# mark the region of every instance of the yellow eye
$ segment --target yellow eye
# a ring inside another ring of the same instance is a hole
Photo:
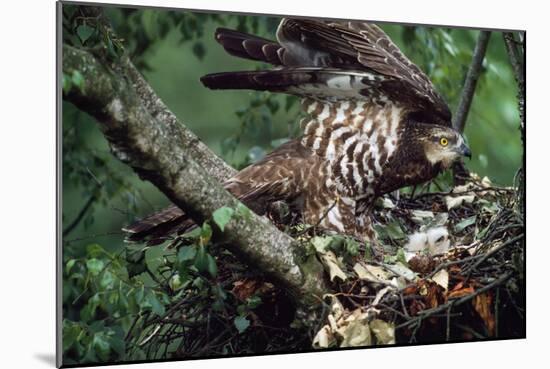
[[[440,144],[443,146],[447,146],[448,144],[448,139],[443,137],[440,140]]]

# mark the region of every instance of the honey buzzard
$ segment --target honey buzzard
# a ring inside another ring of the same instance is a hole
[[[218,28],[214,37],[233,56],[270,63],[275,67],[269,70],[229,72],[206,75],[200,79],[206,87],[213,89],[248,89],[286,93],[302,97],[302,108],[307,116],[300,122],[304,129],[303,136],[284,144],[260,161],[244,169],[225,182],[225,188],[255,211],[262,214],[270,202],[285,200],[302,214],[304,222],[340,233],[350,234],[377,245],[369,213],[374,201],[379,196],[403,187],[422,183],[432,179],[462,156],[471,156],[470,151],[461,134],[452,128],[450,110],[426,75],[403,54],[380,28],[373,24],[358,22],[324,22],[312,20],[285,18],[279,25],[275,41],[224,28]],[[157,241],[167,234],[187,229],[185,213],[173,206],[125,228],[131,239]]]

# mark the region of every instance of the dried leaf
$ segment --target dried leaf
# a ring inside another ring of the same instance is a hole
[[[463,193],[469,191],[474,187],[472,183],[470,182],[463,185],[455,186],[452,191],[452,193]]]
[[[316,236],[311,239],[311,242],[315,248],[317,252],[322,253],[324,253],[334,238],[330,237],[324,237]]]
[[[332,314],[336,320],[340,319],[343,315],[344,314],[344,310],[343,306],[335,295],[324,295],[323,298],[330,296],[331,300],[331,310]]]
[[[262,283],[256,280],[250,279],[242,279],[244,280],[234,282],[232,292],[239,300],[244,301],[248,298],[255,294],[256,291],[261,287]]]
[[[434,275],[431,279],[433,281],[440,286],[446,291],[448,289],[449,275],[446,269],[442,269]]]
[[[333,281],[335,277],[337,277],[344,281],[347,279],[347,275],[344,273],[340,267],[340,264],[334,253],[332,251],[328,251],[320,255],[322,263],[328,271],[330,276],[330,280]]]
[[[417,210],[413,210],[411,213],[411,220],[419,224],[423,224],[430,220],[434,219],[434,213],[431,211]]]
[[[382,201],[382,204],[383,208],[387,209],[391,209],[395,208],[395,204],[392,201],[392,200],[386,197],[384,197]]]
[[[471,287],[466,287],[461,289],[455,290],[452,291],[448,293],[448,298],[456,298],[465,296],[470,294],[474,292],[474,288],[470,286]]]
[[[378,344],[395,344],[395,328],[393,324],[384,321],[379,319],[376,319],[370,322],[369,326],[372,332],[375,336]]]
[[[380,290],[379,290],[372,303],[373,306],[377,305],[386,294],[391,291],[394,290],[394,287],[390,286],[388,286],[384,288]]]
[[[426,294],[424,300],[426,303],[428,308],[434,308],[440,305],[440,303],[441,303],[445,302],[445,298],[442,291],[438,286],[438,285],[433,282],[426,284]]]
[[[473,195],[466,195],[454,197],[452,196],[446,196],[445,199],[446,205],[448,210],[458,207],[465,203],[468,204],[472,203],[475,199],[475,195],[471,194]]]
[[[357,319],[352,321],[346,326],[340,332],[343,337],[340,347],[347,347],[368,346],[372,345],[372,338],[371,331],[366,320],[361,320]]]
[[[486,176],[485,175],[481,181],[481,186],[483,186],[485,188],[492,187],[493,184],[492,183],[490,179]]]
[[[383,265],[385,269],[389,270],[395,274],[404,278],[410,281],[414,281],[417,278],[418,274],[414,272],[402,263],[400,262],[395,263],[397,264],[383,264]]]
[[[336,340],[329,325],[325,325],[319,331],[316,335],[313,341],[313,347],[316,348],[327,348],[334,345],[336,341]]]
[[[495,319],[492,310],[492,295],[488,293],[483,293],[474,297],[473,301],[472,301],[474,308],[484,322],[488,332],[489,336],[493,337],[495,328]]]
[[[356,263],[353,268],[356,273],[360,279],[367,280],[367,281],[380,283],[381,281],[389,283],[392,276],[392,274],[388,272],[383,268],[379,266],[370,265],[368,264],[364,265],[360,263]]]

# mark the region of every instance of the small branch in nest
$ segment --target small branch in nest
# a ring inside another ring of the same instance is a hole
[[[501,250],[509,246],[514,244],[525,236],[524,235],[523,233],[519,235],[490,250],[484,254],[483,254],[481,258],[474,263],[467,267],[466,271],[468,272],[467,277],[468,279],[471,274],[473,270],[490,257]]]

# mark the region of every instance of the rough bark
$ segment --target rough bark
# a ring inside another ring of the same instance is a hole
[[[514,71],[515,78],[518,86],[518,102],[519,108],[521,129],[525,130],[525,77],[524,54],[523,50],[518,50],[518,42],[515,38],[513,33],[505,33],[503,35],[506,47],[510,62]],[[522,130],[522,139],[524,139],[524,134]]]
[[[523,161],[525,164],[525,123],[525,68],[525,64],[524,33],[518,32],[519,40],[516,39],[513,33],[504,33],[503,35],[505,44],[509,59],[513,69],[518,89],[518,107],[520,118],[520,127],[522,141],[524,149],[524,154]],[[516,180],[518,184],[518,201],[521,213],[524,217],[525,211],[525,168],[523,165],[518,172]]]
[[[116,157],[130,166],[144,179],[149,180],[175,204],[183,209],[195,221],[199,224],[210,217],[215,210],[223,206],[238,208],[239,202],[218,183],[235,172],[215,155],[188,129],[170,112],[127,58],[123,57],[115,63],[108,63],[86,51],[65,45],[63,49],[63,73],[70,75],[76,71],[82,74],[84,81],[82,88],[73,87],[63,95],[65,99],[96,118]],[[249,211],[237,211],[222,233],[217,231],[217,236],[223,239],[228,247],[247,264],[262,270],[291,291],[297,304],[307,305],[327,291],[323,276],[322,266],[313,258],[305,258],[300,247],[292,238],[276,229],[268,220]]]

